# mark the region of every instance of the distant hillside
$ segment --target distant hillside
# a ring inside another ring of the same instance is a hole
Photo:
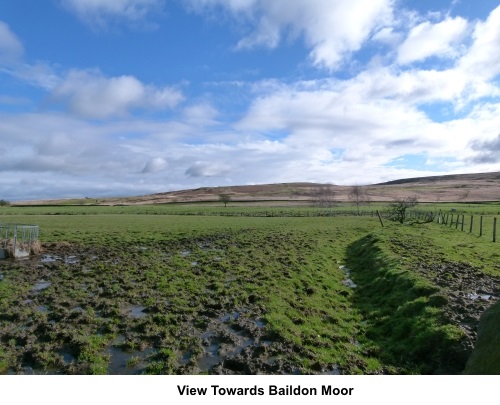
[[[95,205],[130,205],[166,203],[211,202],[217,202],[220,194],[229,194],[232,201],[244,202],[262,205],[267,204],[308,204],[322,188],[330,188],[335,194],[335,199],[339,201],[349,201],[348,196],[353,186],[341,186],[325,184],[297,182],[293,183],[230,186],[226,187],[206,187],[194,189],[173,191],[133,197],[68,199],[64,200],[44,200],[16,203],[12,205],[52,205],[56,204]],[[421,202],[471,202],[500,201],[500,172],[436,176],[403,179],[372,185],[364,186],[372,201],[390,201],[397,197],[416,195]]]
[[[466,181],[470,181],[489,182],[491,181],[496,182],[500,181],[500,172],[493,172],[489,173],[462,174],[454,175],[433,176],[423,177],[418,177],[414,178],[400,179],[382,183],[374,184],[377,185],[394,185],[398,184],[419,183],[440,183],[455,182],[462,183]]]

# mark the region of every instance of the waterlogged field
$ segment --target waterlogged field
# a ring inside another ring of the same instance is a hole
[[[165,207],[63,207],[9,208],[0,212],[0,223],[38,223],[44,252],[24,260],[0,260],[0,369],[2,373],[127,374],[256,374],[362,374],[461,373],[474,343],[479,315],[500,296],[500,244],[433,223],[402,225],[386,222],[383,229],[376,217],[256,216],[265,209],[234,207],[242,215],[228,216],[202,213],[207,207],[188,207],[179,215]]]

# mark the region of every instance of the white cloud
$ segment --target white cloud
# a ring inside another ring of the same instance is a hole
[[[314,1],[306,0],[255,0],[251,1],[233,0],[189,0],[189,4],[200,13],[209,8],[221,7],[226,9],[236,17],[244,19],[254,26],[253,31],[239,41],[238,48],[251,48],[257,46],[275,47],[279,44],[282,37],[287,34],[293,37],[302,36],[307,46],[311,49],[310,57],[315,65],[332,69],[338,68],[347,56],[360,49],[365,41],[369,38],[370,34],[391,23],[393,0],[318,0]]]
[[[193,164],[186,170],[185,174],[190,177],[218,177],[223,176],[227,174],[231,171],[231,167],[228,165],[223,163],[215,162],[198,161]]]
[[[397,32],[395,32],[393,27],[384,27],[381,29],[372,36],[372,40],[376,41],[393,46],[398,44],[400,42],[402,34]]]
[[[467,53],[459,60],[458,68],[465,72],[469,75],[489,80],[500,74],[500,5],[492,11],[486,21],[477,23],[472,36],[473,42]]]
[[[110,19],[119,19],[135,23],[145,20],[151,13],[160,9],[164,1],[162,0],[61,0],[62,5],[68,10],[73,13],[84,22],[93,26],[104,27]]]
[[[167,168],[168,164],[168,162],[164,159],[160,157],[155,157],[148,161],[142,171],[142,173],[153,173],[161,171]]]
[[[185,108],[183,112],[184,117],[187,122],[198,125],[205,125],[209,126],[216,123],[216,117],[220,114],[211,104],[207,102],[202,102],[204,103],[195,104]]]
[[[401,64],[407,64],[418,61],[424,60],[432,56],[436,56],[440,58],[452,58],[458,55],[457,46],[464,37],[468,26],[467,21],[459,16],[455,18],[448,18],[438,23],[433,24],[428,21],[422,23],[411,29],[406,39],[401,45],[398,50],[397,60]]]
[[[183,100],[182,94],[177,90],[168,87],[161,89],[145,85],[133,76],[106,77],[94,71],[71,70],[52,91],[52,95],[55,100],[66,102],[72,112],[84,117],[101,119],[116,116],[124,116],[132,109],[152,108],[157,109],[170,108],[174,107]]]
[[[23,56],[24,52],[24,48],[21,42],[17,36],[12,32],[7,24],[1,21],[0,22],[0,63],[11,63],[19,60]]]

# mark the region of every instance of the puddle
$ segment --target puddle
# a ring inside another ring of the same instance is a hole
[[[186,352],[180,357],[178,362],[180,366],[186,365],[188,364],[192,357],[192,353],[190,352]]]
[[[239,312],[232,312],[234,313],[226,314],[218,318],[219,321],[225,323],[234,320],[238,319],[240,316]]]
[[[133,318],[143,318],[147,316],[148,315],[144,312],[143,311],[147,308],[143,306],[129,306],[127,310],[127,315]]]
[[[467,294],[466,297],[475,301],[476,300],[482,300],[489,301],[492,297],[491,295],[487,294],[483,294],[469,293],[471,294]]]
[[[48,288],[51,284],[52,283],[47,281],[41,280],[31,288],[35,291],[40,291]]]
[[[351,279],[346,279],[342,281],[342,284],[351,288],[355,288],[357,287],[357,283],[356,285]]]
[[[338,366],[339,365],[334,365],[331,370],[328,370],[320,374],[323,375],[340,375],[340,370]]]
[[[356,288],[357,286],[350,277],[351,275],[351,270],[344,265],[340,265],[342,266],[339,266],[339,269],[344,271],[345,273],[347,278],[342,281],[342,284],[350,288]]]
[[[67,264],[74,264],[79,263],[77,256],[69,256],[65,258],[64,262]]]
[[[213,337],[214,333],[214,331],[209,330],[207,331],[206,331],[201,334],[200,333],[200,337],[203,341],[205,339],[209,339]]]
[[[246,348],[253,345],[255,341],[251,338],[247,338],[240,344],[231,348],[226,349],[226,355],[227,357],[231,357],[235,356],[239,354]]]
[[[65,364],[67,365],[69,364],[77,361],[77,358],[70,353],[68,352],[60,352],[59,354],[61,355]]]
[[[71,308],[70,312],[73,313],[84,313],[85,311],[81,306],[77,306],[72,308]]]
[[[56,262],[56,261],[61,259],[60,257],[53,255],[43,255],[40,261],[42,262],[40,263],[51,263]]]
[[[8,370],[7,375],[58,375],[60,371],[53,369],[49,369],[45,370],[41,369],[34,369],[29,366],[25,366],[27,367],[23,367],[22,371],[16,373],[14,370],[10,369]]]
[[[111,355],[108,367],[108,373],[114,375],[133,375],[140,374],[145,367],[144,361],[146,357],[155,352],[155,349],[151,348],[141,351],[125,351],[115,347],[111,347],[106,351]]]
[[[254,322],[255,326],[258,328],[263,328],[265,327],[265,323],[264,321],[260,319],[256,319]]]
[[[203,372],[208,371],[213,367],[218,364],[222,362],[222,360],[220,356],[209,354],[211,353],[205,353],[198,361],[198,368]]]

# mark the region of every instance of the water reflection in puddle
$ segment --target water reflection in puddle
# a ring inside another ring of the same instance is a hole
[[[240,316],[239,312],[236,312],[235,310],[235,312],[227,314],[224,315],[218,318],[219,321],[225,323],[233,320],[237,320]]]
[[[40,291],[45,289],[49,287],[51,284],[52,283],[47,281],[41,280],[31,288],[35,291]]]
[[[56,260],[60,260],[60,257],[51,255],[43,255],[40,261],[42,262],[40,263],[52,263],[58,261]]]
[[[115,375],[133,375],[140,374],[145,367],[144,362],[145,358],[154,353],[156,349],[150,348],[140,351],[125,351],[116,347],[110,347],[107,352],[111,355],[107,373]]]
[[[488,301],[490,300],[492,296],[488,294],[484,294],[470,293],[471,294],[467,294],[467,298],[474,300],[483,300]]]
[[[129,306],[127,310],[127,314],[129,317],[136,318],[143,318],[147,316],[147,313],[143,312],[146,308],[147,307],[141,306]]]

